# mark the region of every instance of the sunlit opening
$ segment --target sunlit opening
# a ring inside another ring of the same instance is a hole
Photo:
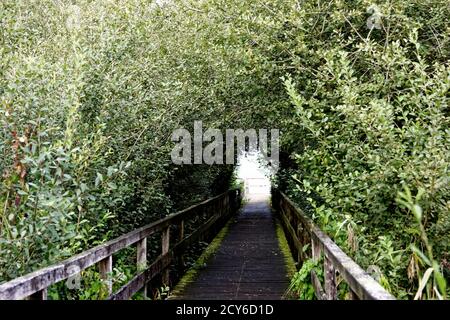
[[[270,195],[270,179],[272,174],[269,168],[265,164],[265,162],[262,156],[259,152],[246,152],[239,155],[238,159],[237,170],[237,176],[239,180],[243,181],[245,190],[245,195],[247,198],[253,195]]]

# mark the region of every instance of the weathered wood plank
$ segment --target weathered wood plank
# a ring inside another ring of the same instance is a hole
[[[137,242],[137,256],[136,260],[137,264],[137,270],[140,271],[144,270],[146,268],[147,260],[147,238],[144,238]]]
[[[137,243],[137,271],[140,272],[146,269],[147,265],[147,238],[144,238],[138,242]],[[145,298],[147,297],[147,287],[145,284],[142,289],[142,293]]]
[[[326,257],[325,256],[324,263],[324,273],[325,287],[326,299],[329,300],[337,300],[337,293],[336,276],[336,272],[334,267],[331,261]]]
[[[326,300],[326,296],[319,279],[314,270],[311,270],[311,279],[312,285],[314,289],[316,297],[319,300]]]
[[[161,238],[161,246],[162,250],[161,254],[164,256],[165,255],[169,252],[170,244],[170,226],[163,230]],[[162,280],[163,284],[169,285],[169,270],[167,269],[162,272]]]
[[[110,256],[100,261],[98,265],[99,267],[100,278],[104,281],[108,294],[109,296],[112,292],[112,256]]]
[[[311,238],[312,255],[312,259],[317,262],[318,261],[320,260],[321,256],[322,249],[320,244],[320,240],[319,240],[313,236]]]
[[[184,240],[185,234],[184,236],[185,231],[184,224],[184,220],[181,220],[177,226],[178,232],[177,244]],[[185,266],[184,255],[181,251],[180,253],[177,257],[178,267],[181,269],[179,270],[183,270]],[[228,198],[230,197],[225,197]]]
[[[300,266],[301,265],[302,265],[305,260],[306,260],[304,254],[304,242],[302,242],[303,236],[303,228],[301,223],[300,222],[297,226],[297,229],[296,236],[299,242],[300,246],[298,247],[297,256],[297,260]]]

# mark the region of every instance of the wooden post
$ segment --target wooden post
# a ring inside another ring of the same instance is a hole
[[[40,290],[36,292],[28,297],[28,300],[47,300],[47,288]]]
[[[99,262],[99,270],[101,279],[104,280],[107,289],[108,295],[112,295],[112,280],[111,276],[112,272],[112,256],[108,256],[108,257],[104,259]]]
[[[305,244],[303,241],[303,229],[302,225],[300,221],[297,221],[297,238],[299,239],[300,243],[301,246],[298,248],[297,257],[297,261],[301,267],[304,261],[303,252],[303,248]]]
[[[197,217],[203,219],[206,217],[207,208],[211,205],[209,203],[204,206],[197,208],[198,214],[197,212]]]
[[[211,216],[215,215],[219,217],[220,217],[221,213],[221,202],[217,200],[215,200],[214,203],[214,211],[212,215]]]
[[[229,206],[228,205],[228,200],[227,202],[228,197],[224,197],[221,202],[222,204],[222,209],[221,216],[225,216],[224,217],[228,215]]]
[[[336,300],[337,298],[336,274],[336,273],[335,269],[331,261],[325,256],[324,261],[324,268],[325,288],[326,296],[327,300]]]
[[[310,273],[311,275],[311,279],[312,285],[314,289],[316,297],[319,300],[325,300],[326,298],[326,296],[324,292],[323,291],[322,286],[319,279],[313,269]]]
[[[321,248],[318,240],[312,235],[311,236],[312,256],[312,258],[315,262],[319,261],[321,254]]]
[[[162,246],[161,244],[162,250],[162,255],[164,255],[168,253],[169,252],[170,242],[170,226],[167,227],[167,228],[163,230],[162,235]],[[168,268],[162,272],[162,281],[164,285],[169,285],[169,270]]]
[[[147,263],[147,238],[143,238],[143,239],[137,242],[137,268],[138,272],[145,270]],[[147,286],[145,282],[142,292],[145,299],[147,296]]]
[[[184,220],[182,220],[178,225],[178,242],[181,242],[184,238]],[[181,271],[184,271],[184,266],[185,268],[184,261],[184,255],[180,253],[178,259],[178,264]]]

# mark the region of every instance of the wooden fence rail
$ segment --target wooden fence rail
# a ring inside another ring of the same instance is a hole
[[[112,240],[76,255],[64,261],[36,271],[0,285],[0,300],[34,299],[43,300],[47,299],[47,287],[77,274],[89,267],[98,264],[100,276],[104,281],[110,299],[128,299],[141,290],[145,293],[147,283],[157,276],[161,276],[163,283],[167,283],[169,275],[169,267],[176,259],[182,262],[183,254],[188,246],[204,238],[206,234],[216,229],[233,214],[237,211],[240,203],[240,190],[232,190],[178,212]],[[137,251],[136,261],[138,274],[116,292],[112,293],[112,282],[110,278],[113,268],[113,254],[134,244],[136,245]],[[159,232],[161,233],[161,255],[148,266],[147,259],[147,238]],[[184,222],[198,215],[206,216],[206,220],[196,230],[185,236]],[[178,231],[176,239],[170,239],[171,229]]]
[[[350,296],[352,299],[373,300],[391,300],[396,299],[386,291],[380,284],[371,277],[358,265],[349,257],[298,208],[295,205],[285,194],[273,188],[272,193],[272,205],[276,211],[280,214],[283,226],[294,257],[297,261],[299,266],[309,257],[318,262],[322,255],[324,256],[324,285],[323,287],[317,275],[313,270],[311,273],[312,284],[315,290],[316,297],[320,300],[337,300],[337,285],[336,276],[339,275],[343,278],[350,288]],[[310,250],[304,250],[305,246],[310,244]]]

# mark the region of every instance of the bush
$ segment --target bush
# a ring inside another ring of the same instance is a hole
[[[290,123],[302,125],[296,132],[305,136],[304,150],[293,153],[299,169],[296,174],[297,184],[304,193],[317,195],[322,201],[317,202],[315,214],[319,216],[330,214],[339,220],[352,221],[356,227],[352,231],[352,237],[356,238],[357,246],[346,246],[362,266],[379,265],[389,281],[390,290],[400,298],[415,293],[411,278],[406,277],[408,264],[414,254],[408,248],[410,243],[420,243],[420,234],[413,217],[396,203],[397,194],[406,184],[414,190],[425,189],[421,204],[424,212],[424,223],[439,257],[443,258],[450,250],[450,242],[446,240],[450,234],[449,215],[449,180],[450,141],[448,100],[449,80],[447,16],[450,12],[446,4],[433,1],[403,1],[380,3],[379,10],[383,13],[381,29],[366,29],[368,2],[362,1],[348,3],[344,1],[333,2],[324,14],[312,13],[314,2],[306,1],[296,13],[294,33],[300,44],[296,49],[296,56],[299,66],[293,74],[284,81],[296,114]]]

